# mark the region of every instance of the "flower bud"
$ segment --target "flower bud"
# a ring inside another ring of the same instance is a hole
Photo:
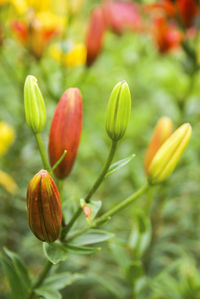
[[[49,174],[46,170],[40,170],[33,178],[30,182],[28,187],[27,194],[27,204],[28,216],[29,224],[30,228],[36,237],[42,241],[49,242],[53,242],[58,238],[62,220],[62,214],[60,198],[58,190],[53,180]]]
[[[107,110],[106,121],[106,129],[109,136],[113,141],[117,141],[121,139],[125,133],[128,123],[130,117],[131,107],[131,98],[130,91],[128,85],[126,81],[121,81],[113,88],[109,101]]]
[[[65,91],[58,104],[53,118],[50,131],[49,142],[49,151],[50,163],[52,167],[62,155],[65,149],[68,152],[60,164],[54,169],[54,174],[57,178],[62,179],[69,175],[72,169],[77,153],[79,145],[80,138],[82,125],[82,97],[79,89],[75,88],[70,88]]]
[[[86,63],[88,67],[92,65],[97,58],[102,48],[103,40],[105,29],[105,22],[104,18],[103,9],[99,7],[93,11],[90,19],[89,26],[86,39],[87,56],[87,60]]]
[[[147,176],[148,176],[148,180],[150,184],[155,184],[160,183],[169,177],[173,171],[182,155],[191,137],[192,131],[192,129],[189,123],[185,123],[176,130],[163,144],[156,153],[148,169]]]
[[[27,124],[31,130],[35,133],[37,133],[41,132],[44,128],[46,121],[46,113],[44,100],[41,92],[37,83],[37,79],[33,76],[29,75],[26,79],[24,87],[24,98],[25,112],[26,120]]]
[[[166,117],[162,117],[157,123],[150,143],[147,149],[147,150],[145,158],[145,170],[147,174],[148,168],[153,158],[160,147],[172,133],[173,129],[173,124],[170,118]]]

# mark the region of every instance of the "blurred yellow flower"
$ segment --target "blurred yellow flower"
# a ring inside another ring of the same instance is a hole
[[[64,17],[63,17],[56,15],[50,11],[46,11],[38,13],[36,18],[40,23],[44,29],[44,30],[47,29],[47,30],[52,28],[56,28],[56,30],[61,31],[63,30],[65,23]]]
[[[48,10],[50,7],[50,1],[48,0],[14,0],[10,0],[10,1],[16,9],[18,13],[23,14],[27,12],[30,8],[33,8],[35,11],[40,12],[38,11]]]
[[[0,0],[0,6],[6,4],[10,2],[9,0]]]
[[[86,0],[57,0],[52,2],[52,9],[57,13],[64,15],[68,15],[70,13],[75,14],[80,10],[83,5],[85,1]]]
[[[10,147],[14,141],[15,137],[15,132],[13,127],[4,122],[0,121],[0,156],[1,156],[5,155]]]
[[[26,0],[11,0],[8,2],[12,3],[18,13],[22,14],[26,12],[28,8],[28,6],[26,2]]]
[[[64,65],[68,66],[69,67],[77,67],[85,64],[86,58],[86,48],[84,44],[82,43],[77,43],[77,44],[72,41],[69,41],[69,40],[64,44],[63,48],[61,44],[55,44],[50,47],[50,55],[56,60],[61,62],[62,61]]]
[[[0,171],[0,185],[7,191],[12,194],[16,194],[18,190],[18,187],[16,183],[12,177],[8,174],[4,172],[1,169]]]

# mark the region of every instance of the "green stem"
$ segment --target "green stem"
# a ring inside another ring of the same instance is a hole
[[[93,194],[94,194],[100,185],[103,180],[112,161],[116,150],[117,144],[117,142],[116,141],[112,141],[112,142],[109,154],[105,163],[97,179],[90,190],[86,196],[85,195],[84,201],[88,203]]]
[[[34,298],[34,290],[40,286],[43,282],[50,270],[53,265],[50,261],[47,261],[42,271],[36,280],[33,284],[30,295],[29,295],[28,299],[30,299]]]
[[[92,196],[96,191],[102,182],[109,168],[114,156],[116,150],[117,144],[117,142],[116,141],[112,141],[111,147],[107,158],[105,163],[98,177],[94,183],[92,187],[86,196],[85,195],[84,201],[88,203],[90,200]],[[68,225],[64,228],[63,229],[60,240],[64,240],[65,235],[67,234],[75,222],[81,214],[82,210],[80,206],[76,211],[74,215],[72,217]]]
[[[88,230],[92,228],[96,227],[102,223],[110,219],[111,215],[112,216],[126,207],[130,204],[135,200],[145,193],[149,188],[149,184],[147,183],[145,183],[139,190],[129,197],[117,205],[115,206],[100,217],[95,220],[90,226],[88,226],[81,230],[68,237],[66,240],[66,242],[68,242],[74,239],[80,235],[84,233]]]
[[[155,188],[151,187],[151,189],[150,187],[147,193],[147,196],[146,201],[144,206],[144,210],[146,215],[149,216],[151,212],[151,209],[153,200],[154,196],[153,198]]]
[[[42,139],[40,133],[36,133],[38,134],[34,134],[36,140],[40,153],[41,158],[43,163],[44,168],[50,172],[51,171],[47,157],[45,150],[44,145],[42,141]]]
[[[65,157],[66,153],[67,155],[67,150],[64,150],[63,154],[61,156],[56,163],[55,163],[51,169],[51,171],[54,171],[57,167],[62,161]]]

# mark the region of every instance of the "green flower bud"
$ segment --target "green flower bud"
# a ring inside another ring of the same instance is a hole
[[[176,166],[184,151],[191,137],[192,131],[191,125],[189,123],[185,123],[176,130],[163,144],[156,153],[148,169],[147,176],[150,184],[156,184],[162,182],[170,176]]]
[[[128,85],[126,81],[122,81],[117,84],[113,89],[110,97],[107,110],[106,121],[106,129],[109,136],[113,141],[117,141],[121,139],[125,133],[128,123],[130,117],[131,107],[131,98],[130,91]]]
[[[27,124],[31,130],[35,133],[38,133],[42,131],[45,125],[46,121],[46,112],[44,100],[41,92],[37,83],[37,79],[33,76],[32,75],[28,75],[25,82],[24,89],[24,98],[25,112],[26,120]]]

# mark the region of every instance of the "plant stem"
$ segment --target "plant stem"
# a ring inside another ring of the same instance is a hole
[[[66,240],[67,243],[80,235],[84,233],[88,230],[95,227],[108,220],[112,216],[126,207],[130,204],[135,200],[145,193],[149,188],[149,184],[147,183],[145,183],[139,190],[129,197],[117,205],[112,208],[100,217],[95,220],[90,226],[88,226],[81,230],[68,237]]]
[[[30,299],[34,298],[34,290],[40,286],[46,277],[50,270],[53,265],[50,261],[47,261],[42,271],[36,280],[33,284],[30,295],[29,295],[28,299]]]
[[[92,187],[88,193],[84,198],[84,200],[87,204],[89,202],[92,196],[96,191],[102,182],[107,172],[109,167],[112,162],[117,146],[117,142],[116,141],[112,141],[111,147],[107,158],[105,163],[98,177],[94,183]],[[60,240],[62,241],[73,225],[74,223],[78,218],[81,214],[82,210],[81,207],[79,207],[74,214],[71,219],[68,225],[62,231]]]
[[[51,171],[47,157],[45,150],[44,145],[42,141],[40,133],[36,133],[38,134],[34,134],[36,140],[40,153],[41,158],[43,163],[44,168],[49,171]]]
[[[156,188],[151,187],[151,189],[150,187],[147,193],[147,196],[146,201],[144,207],[144,211],[147,216],[150,216],[152,206],[153,198],[155,197],[153,197],[155,189]]]
[[[97,179],[90,190],[86,196],[85,195],[84,201],[88,203],[93,194],[94,194],[100,185],[103,180],[112,161],[116,150],[117,144],[117,142],[116,141],[112,141],[111,147],[106,161]]]

